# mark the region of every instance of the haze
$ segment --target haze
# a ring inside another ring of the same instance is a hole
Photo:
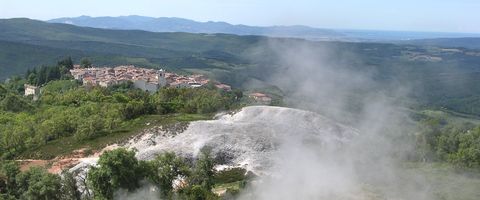
[[[176,17],[187,18],[200,21],[223,21],[235,24],[242,24],[259,26],[280,25],[305,25],[322,28],[349,29],[391,30],[412,31],[449,32],[480,33],[480,28],[477,24],[480,14],[476,11],[480,10],[480,1],[472,0],[427,0],[417,1],[413,0],[395,1],[369,0],[360,1],[350,0],[339,0],[335,1],[329,0],[316,1],[312,0],[287,1],[283,0],[271,0],[259,1],[249,0],[231,1],[209,0],[198,1],[188,0],[164,0],[160,1],[148,0],[138,0],[134,2],[123,0],[73,0],[69,1],[53,0],[36,1],[22,0],[0,0],[0,18],[26,17],[36,19],[45,20],[62,17],[73,17],[82,15],[99,16],[110,16],[139,15],[157,17]]]

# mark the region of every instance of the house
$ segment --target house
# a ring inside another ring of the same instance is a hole
[[[36,100],[37,100],[40,93],[40,89],[39,87],[27,84],[24,84],[24,89],[25,87],[24,94],[26,96],[33,96],[33,99]]]

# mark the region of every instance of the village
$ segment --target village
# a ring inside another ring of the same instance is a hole
[[[196,88],[201,87],[211,82],[217,88],[226,91],[231,91],[231,86],[217,81],[212,81],[203,75],[199,74],[185,75],[180,75],[175,73],[167,72],[162,69],[151,69],[138,67],[131,65],[124,65],[113,67],[95,67],[83,68],[78,65],[74,65],[74,68],[70,70],[70,73],[74,79],[80,81],[84,86],[91,87],[99,86],[102,87],[108,87],[128,82],[132,82],[134,87],[148,92],[153,93],[164,87],[181,88]],[[263,93],[256,92],[248,93],[248,97],[258,104],[270,104],[272,100],[269,96]],[[33,85],[25,84],[25,96],[33,96],[33,100],[37,100],[42,88]]]
[[[175,73],[169,73],[162,69],[151,69],[136,67],[131,65],[112,67],[100,67],[82,68],[78,65],[74,65],[74,69],[70,70],[71,75],[77,80],[82,81],[84,86],[96,86],[107,87],[131,81],[135,88],[150,92],[154,92],[163,87],[186,88],[195,88],[203,86],[212,81],[199,74],[187,75],[189,76],[179,75]],[[218,88],[227,91],[231,90],[231,86],[218,82],[213,82],[213,85]]]

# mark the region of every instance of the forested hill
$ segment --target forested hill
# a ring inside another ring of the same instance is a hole
[[[267,36],[290,37],[313,38],[319,39],[322,38],[334,38],[341,37],[342,34],[332,30],[326,29],[314,28],[306,26],[273,26],[265,27],[241,25],[234,25],[224,22],[199,22],[187,19],[179,18],[161,17],[157,18],[140,16],[136,16],[107,17],[94,17],[84,16],[69,18],[61,18],[49,20],[49,22],[70,24],[79,26],[110,29],[127,30],[143,30],[155,32],[178,32],[201,33],[221,33],[241,35],[262,35]]]
[[[0,39],[4,43],[0,43],[2,62],[0,67],[1,73],[0,78],[4,78],[37,65],[55,62],[59,56],[64,56],[68,54],[74,58],[89,56],[97,65],[112,64],[135,64],[149,67],[162,65],[174,68],[206,68],[216,66],[225,66],[235,64],[241,64],[245,62],[238,56],[251,47],[266,38],[255,36],[241,36],[219,34],[161,33],[157,33],[142,31],[126,31],[88,28],[62,24],[53,24],[40,21],[25,19],[5,19],[0,21]],[[39,59],[37,63],[27,62],[33,54]],[[41,51],[33,51],[32,44]],[[15,51],[6,51],[15,45]]]
[[[441,47],[371,43],[325,42],[314,42],[300,39],[270,38],[259,36],[243,36],[223,34],[160,33],[134,30],[114,30],[80,27],[71,25],[50,23],[22,18],[23,19],[0,19],[0,79],[5,79],[12,75],[20,75],[28,69],[47,64],[52,64],[69,55],[77,63],[81,58],[87,57],[96,65],[132,64],[145,67],[162,67],[172,71],[201,73],[236,87],[243,87],[246,82],[253,79],[257,83],[268,82],[271,75],[286,65],[278,61],[286,58],[277,47],[302,46],[308,48],[311,54],[321,56],[325,64],[339,63],[350,70],[361,72],[368,71],[373,72],[374,78],[382,88],[367,88],[372,91],[387,90],[395,86],[395,82],[411,83],[414,99],[422,105],[446,108],[458,112],[480,115],[480,51],[462,48],[446,49]]]
[[[173,33],[156,33],[144,31],[126,30],[113,30],[89,28],[63,24],[53,24],[27,19],[8,19],[4,20],[0,20],[0,39],[7,41],[12,41],[61,48],[67,47],[71,48],[84,50],[88,48],[92,51],[101,52],[119,51],[113,53],[123,53],[119,49],[103,49],[107,44],[114,45],[119,48],[134,48],[124,53],[132,53],[139,56],[150,56],[160,54],[159,57],[188,54],[194,52],[201,52],[215,49],[228,52],[235,53],[253,42],[257,42],[262,37],[249,36],[241,37],[230,35],[217,34],[213,35],[205,34]],[[102,47],[91,49],[98,45]],[[68,41],[68,45],[64,44]],[[170,52],[170,54],[165,53]]]

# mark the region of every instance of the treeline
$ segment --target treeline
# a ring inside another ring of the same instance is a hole
[[[71,77],[69,74],[69,70],[73,69],[73,62],[70,56],[68,58],[61,60],[57,62],[57,65],[53,66],[43,66],[29,70],[25,73],[25,79],[28,84],[33,85],[40,86],[54,80],[65,79],[70,79]]]
[[[83,199],[114,199],[117,191],[122,190],[132,192],[148,184],[157,187],[155,195],[160,199],[183,199],[210,200],[221,199],[211,191],[215,185],[237,182],[244,187],[248,177],[244,169],[236,168],[220,171],[214,171],[215,162],[208,149],[203,149],[196,160],[189,160],[170,152],[164,152],[151,161],[140,161],[136,159],[134,152],[120,148],[115,150],[106,152],[100,156],[97,166],[91,167],[86,175],[75,179],[76,175],[67,171],[63,172],[62,176],[48,173],[43,168],[33,168],[24,172],[20,172],[18,165],[12,162],[8,162],[0,164],[0,199],[47,199],[51,200],[62,199],[78,200]],[[230,195],[236,195],[239,191],[234,189],[226,192]]]
[[[228,110],[240,105],[241,92],[227,92],[211,88],[180,89],[172,88],[164,88],[153,94],[133,88],[131,83],[105,88],[98,87],[92,88],[81,87],[79,83],[74,80],[59,80],[50,82],[43,87],[42,93],[38,101],[33,101],[0,85],[0,158],[11,159],[28,149],[35,148],[62,137],[73,137],[77,141],[88,140],[111,133],[128,121],[144,115],[179,113],[211,113],[221,110]]]
[[[427,118],[420,122],[421,130],[417,137],[417,151],[419,158],[423,161],[448,162],[458,167],[467,168],[480,169],[480,126],[476,127],[472,123],[456,124],[450,124],[445,120],[437,118]]]

